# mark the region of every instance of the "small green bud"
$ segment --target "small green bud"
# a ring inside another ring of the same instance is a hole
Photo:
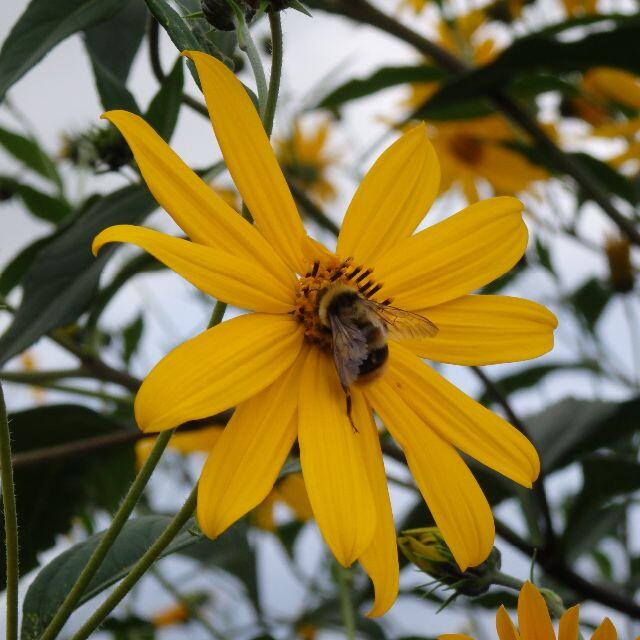
[[[494,547],[487,560],[475,567],[468,568],[464,573],[459,567],[437,527],[426,527],[403,531],[398,538],[398,545],[406,558],[424,572],[431,576],[440,583],[450,587],[460,594],[471,596],[476,596],[484,593],[492,586],[494,573],[500,569],[501,563],[501,556],[499,550]]]

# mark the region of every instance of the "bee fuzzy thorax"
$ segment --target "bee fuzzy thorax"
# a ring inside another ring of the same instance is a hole
[[[296,295],[294,315],[303,326],[306,339],[330,353],[332,346],[332,336],[327,311],[329,302],[337,300],[339,295],[361,296],[370,299],[382,289],[382,283],[378,283],[372,278],[373,270],[363,265],[355,265],[352,258],[340,259],[335,257],[324,262],[317,261],[311,264],[306,274],[299,279]],[[390,299],[383,302],[388,305]]]

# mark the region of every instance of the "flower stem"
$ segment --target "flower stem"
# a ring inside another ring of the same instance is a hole
[[[265,71],[260,56],[248,26],[241,11],[236,8],[238,46],[247,56],[255,78],[257,91],[258,95],[259,109],[261,116],[265,111],[267,96],[267,85]]]
[[[283,56],[283,37],[280,12],[271,12],[268,14],[271,31],[272,51],[272,60],[268,91],[264,111],[262,115],[262,119],[265,130],[269,137],[272,132],[275,113],[278,97],[282,72]]]
[[[493,575],[493,584],[507,587],[517,591],[521,589],[523,585],[523,581],[504,573],[500,571],[496,571]]]
[[[18,625],[18,543],[17,520],[13,476],[13,471],[11,463],[11,453],[10,434],[3,392],[0,384],[0,457],[3,507],[4,511],[6,561],[6,640],[16,640]]]
[[[197,483],[183,505],[163,532],[134,566],[128,574],[78,631],[72,636],[71,640],[85,640],[96,629],[142,577],[181,530],[194,513],[197,499]]]
[[[350,589],[351,575],[348,569],[337,564],[337,571],[339,591],[339,597],[342,615],[345,631],[345,638],[348,640],[355,640],[355,618],[352,599],[351,598]]]
[[[134,508],[171,437],[173,430],[168,430],[159,434],[149,456],[134,481],[113,519],[74,585],[39,640],[53,640],[75,609],[78,602],[98,570]]]

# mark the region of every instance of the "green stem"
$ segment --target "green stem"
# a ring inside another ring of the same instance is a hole
[[[520,591],[523,585],[523,581],[502,572],[498,571],[493,574],[493,584],[510,588],[516,591]]]
[[[265,130],[269,137],[272,132],[276,107],[279,93],[283,61],[283,37],[280,12],[271,12],[268,14],[271,31],[272,49],[272,60],[268,91],[264,111],[262,118]]]
[[[146,486],[153,471],[157,465],[174,431],[169,429],[159,434],[149,456],[134,481],[113,519],[74,585],[39,640],[53,640],[75,609],[78,602],[98,570],[134,508],[138,500]]]
[[[548,589],[540,588],[540,592],[543,596],[552,615],[558,619],[564,614],[566,610],[559,596],[554,592]],[[519,592],[523,585],[523,581],[502,572],[498,571],[493,574],[493,584],[507,587]]]
[[[49,370],[23,371],[0,371],[0,380],[11,382],[37,385],[41,382],[51,382],[55,380],[74,378],[91,378],[92,376],[88,369],[81,367],[71,369]]]
[[[47,382],[44,380],[37,380],[33,381],[26,379],[21,379],[17,376],[6,376],[4,373],[0,375],[0,379],[11,383],[22,384],[67,393],[79,395],[113,402],[126,406],[130,406],[133,402],[132,398],[123,396],[119,396],[98,390],[94,390],[59,384],[52,382]]]
[[[348,569],[338,565],[337,568],[339,592],[339,597],[343,622],[345,630],[345,638],[348,640],[355,640],[355,616],[350,591],[351,574]]]
[[[177,513],[161,535],[133,567],[129,573],[77,632],[72,636],[71,640],[86,640],[99,626],[142,577],[181,530],[194,513],[197,499],[197,484],[196,484],[182,507]]]
[[[259,111],[262,117],[265,112],[268,91],[266,77],[260,56],[248,26],[241,11],[237,9],[236,16],[238,26],[237,30],[238,46],[247,56],[255,78],[259,105]]]
[[[227,303],[221,302],[219,299],[215,304],[212,313],[208,326],[209,329],[219,324],[222,320],[224,315],[227,308]]]
[[[3,392],[0,384],[0,457],[3,507],[4,511],[6,562],[6,640],[17,640],[18,620],[18,582],[19,578],[18,565],[18,536],[16,507],[11,456],[10,434]]]

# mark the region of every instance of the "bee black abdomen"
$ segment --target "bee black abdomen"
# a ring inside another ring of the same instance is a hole
[[[369,351],[368,356],[361,364],[359,370],[359,375],[364,376],[374,372],[383,366],[386,362],[388,358],[388,346],[385,344],[384,346]]]

